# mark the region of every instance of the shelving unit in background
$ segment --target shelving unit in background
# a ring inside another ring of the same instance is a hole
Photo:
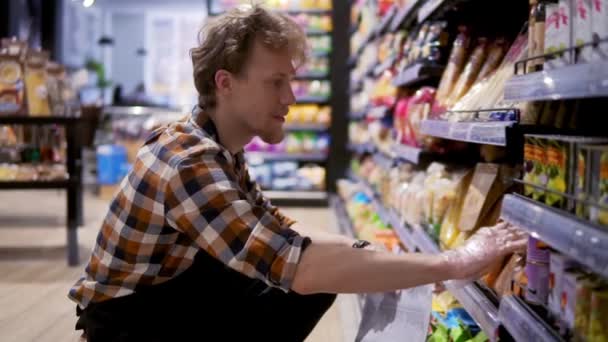
[[[546,61],[556,55],[567,52],[577,57],[582,47],[573,47],[550,54],[523,59],[515,63],[514,74],[504,84],[504,96],[494,104],[511,108],[487,108],[467,111],[457,118],[445,119],[451,113],[433,113],[433,118],[421,121],[420,130],[426,136],[441,139],[447,145],[450,141],[469,143],[457,145],[475,148],[477,152],[484,148],[491,151],[504,151],[500,158],[507,164],[521,164],[523,155],[524,134],[565,134],[566,130],[560,131],[545,124],[523,124],[515,108],[526,108],[522,102],[533,101],[581,100],[592,98],[608,98],[608,60],[575,63],[567,66],[536,72],[527,71],[527,64],[535,60]],[[503,197],[501,218],[522,228],[564,255],[578,261],[586,271],[608,280],[608,235],[603,227],[566,212],[516,194],[508,194]],[[542,341],[564,341],[542,314],[532,309],[530,305],[518,297],[506,295],[500,299],[482,283],[459,284],[446,281],[446,287],[460,302],[491,340]],[[358,75],[365,76],[352,82],[351,96],[355,96],[364,90],[362,86],[366,78],[378,78],[397,68],[395,59],[367,61],[365,66],[359,65],[362,56],[368,56],[365,47],[377,43],[384,33],[404,29],[411,30],[422,23],[456,17],[455,13],[464,9],[471,10],[474,0],[422,0],[410,2],[402,8],[391,8],[384,17],[376,17],[378,26],[372,29],[349,58],[349,63]],[[437,253],[441,250],[423,226],[407,224],[396,211],[386,204],[366,179],[350,174],[351,183],[358,184],[359,191],[371,198],[370,208],[386,226],[391,226],[407,250]],[[368,142],[361,138],[348,145],[356,159],[373,159],[376,168],[386,168],[403,162],[420,165],[427,161],[443,161],[445,157],[455,160],[459,156],[433,154],[423,148],[394,144],[376,143],[378,136]],[[415,90],[423,85],[436,85],[444,70],[443,66],[413,63],[391,76],[393,86]],[[359,110],[363,101],[355,101],[357,111],[351,111],[350,121],[369,123],[376,117],[386,125],[393,125],[391,114],[370,116],[370,107]],[[595,39],[582,46],[587,48],[608,45],[608,39]],[[509,113],[494,121],[483,119],[481,113],[487,118],[491,112]],[[378,174],[374,170],[371,177],[376,181]],[[594,134],[606,135],[605,131]],[[587,117],[586,120],[600,120]],[[464,117],[472,118],[465,122]]]
[[[82,161],[82,156],[79,126],[84,120],[79,117],[42,117],[20,116],[0,116],[0,125],[24,125],[33,126],[56,125],[65,127],[66,143],[66,165],[69,178],[65,180],[47,181],[0,181],[0,190],[24,190],[47,189],[55,189],[66,190],[67,194],[66,208],[67,250],[67,262],[69,266],[75,266],[79,264],[79,254],[77,228],[83,222],[82,185],[81,167]]]

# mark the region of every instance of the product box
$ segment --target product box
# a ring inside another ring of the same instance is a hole
[[[524,170],[523,181],[537,186],[544,187],[546,186],[546,179],[544,170],[546,163],[546,149],[541,145],[542,139],[540,136],[532,135],[525,135],[524,152]],[[535,187],[527,185],[524,185],[524,195],[535,200],[540,201],[544,200],[545,191]]]
[[[588,208],[591,221],[608,227],[608,209],[604,209],[608,206],[608,145],[597,145],[595,146],[584,146],[583,149],[591,150],[590,159],[588,163],[590,169],[588,175],[590,181],[586,191],[590,200],[603,206],[605,208],[600,208],[591,206]]]
[[[587,335],[588,341],[608,341],[608,331],[607,327],[608,313],[608,288],[604,284],[604,286],[593,290],[591,296],[591,309],[589,326],[589,330]]]
[[[25,100],[24,71],[22,56],[27,48],[25,43],[15,40],[2,39],[2,48],[0,54],[0,115],[14,115],[23,113]]]
[[[548,306],[550,316],[554,319],[557,320],[561,319],[561,299],[565,272],[568,270],[578,266],[577,262],[557,252],[551,252],[550,254],[549,273],[549,283]]]
[[[573,42],[575,46],[580,46],[583,44],[592,42],[591,6],[591,0],[574,0],[573,31]],[[582,48],[578,56],[577,63],[583,63],[591,60],[592,47],[588,46],[583,48]]]
[[[545,53],[553,53],[559,50],[563,50],[571,46],[571,18],[570,1],[563,0],[553,4],[551,3],[546,5],[545,41]],[[551,59],[546,59],[544,66],[545,70],[562,67],[570,63],[571,59],[571,53],[563,53]]]
[[[546,306],[549,290],[549,265],[545,263],[532,263],[528,262],[525,268],[525,272],[527,279],[527,286],[525,290],[524,297],[525,301],[533,305]]]
[[[569,270],[564,273],[562,285],[561,306],[561,311],[562,323],[560,326],[560,334],[563,336],[571,336],[574,330],[577,303],[577,284],[586,277],[583,273],[577,270]]]
[[[493,207],[496,201],[498,201],[508,186],[505,182],[512,178],[515,174],[514,170],[505,165],[492,164],[488,163],[479,163],[476,166],[471,183],[465,197],[458,227],[461,231],[466,232],[472,231],[478,228],[483,219]]]
[[[608,0],[592,0],[591,8],[592,37],[600,39],[604,39],[608,38]],[[591,58],[593,60],[608,60],[608,41],[592,49]]]

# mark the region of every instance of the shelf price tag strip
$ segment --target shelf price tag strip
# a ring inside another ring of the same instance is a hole
[[[589,223],[584,222],[566,213],[562,214],[556,210],[537,203],[521,196],[507,195],[504,200],[501,215],[503,219],[528,231],[561,252],[577,260],[603,276],[608,278],[608,232]]]
[[[517,123],[513,121],[495,122],[451,122],[439,120],[424,120],[421,125],[421,133],[446,139],[501,146],[506,146],[506,128]]]
[[[498,315],[502,324],[516,341],[562,341],[560,337],[555,334],[542,323],[538,317],[522,306],[516,298],[512,296],[505,296],[501,302]]]
[[[527,74],[514,76],[506,82],[504,93],[505,100],[510,101],[548,100],[569,99],[604,96],[608,96],[608,61],[598,61],[589,63],[565,66],[565,67]]]

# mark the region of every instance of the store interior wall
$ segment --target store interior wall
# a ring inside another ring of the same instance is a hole
[[[144,80],[144,64],[141,57],[136,54],[136,50],[144,46],[145,42],[145,16],[143,13],[127,12],[119,12],[112,13],[111,18],[111,23],[112,35],[114,39],[114,45],[111,51],[111,70],[109,70],[109,76],[116,85],[120,84],[126,91],[132,91],[138,84]]]

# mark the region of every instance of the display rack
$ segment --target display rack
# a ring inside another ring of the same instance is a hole
[[[395,77],[393,81],[393,85],[400,87],[406,87],[432,78],[436,78],[440,77],[446,67],[439,65],[419,62],[409,66]]]
[[[504,327],[516,341],[552,341],[563,342],[564,340],[536,314],[531,310],[527,306],[523,301],[516,297],[512,296],[505,296],[501,301],[498,316]]]
[[[489,122],[452,122],[441,120],[424,120],[421,125],[421,132],[430,136],[472,143],[493,145],[500,146],[507,146],[507,127],[511,127],[517,124],[517,121]]]
[[[608,233],[605,228],[582,220],[564,211],[553,208],[519,195],[506,195],[503,203],[501,217],[505,220],[524,229],[561,252],[580,262],[599,274],[608,277]]]
[[[67,262],[69,266],[75,266],[79,264],[78,236],[77,233],[78,226],[82,224],[83,219],[82,192],[82,180],[81,171],[82,159],[81,142],[79,136],[79,125],[82,123],[83,119],[79,117],[42,117],[20,116],[0,116],[0,125],[27,125],[31,126],[52,125],[59,125],[65,127],[66,143],[66,165],[69,178],[65,180],[53,181],[4,181],[0,182],[0,190],[23,190],[46,189],[63,189],[67,191],[66,211],[67,245]]]
[[[442,252],[437,244],[433,241],[422,227],[418,225],[410,226],[405,223],[392,209],[388,209],[382,202],[379,195],[374,191],[372,186],[366,181],[351,173],[350,178],[359,184],[365,193],[371,200],[372,207],[384,223],[391,226],[403,244],[410,251],[419,251],[429,254],[436,254]],[[451,282],[449,281],[444,283],[447,289],[461,304],[475,320],[486,334],[492,340],[498,340],[500,322],[498,318],[498,306],[480,290],[478,285],[472,282]]]
[[[246,156],[248,160],[269,161],[290,161],[313,162],[321,162],[327,160],[327,154],[322,152],[314,153],[290,153],[268,152],[246,152]]]
[[[527,101],[573,99],[596,97],[608,97],[608,61],[602,60],[564,66],[557,68],[546,68],[542,71],[525,74],[521,74],[528,70],[527,66],[530,62],[538,60],[542,61],[560,58],[564,55],[570,55],[575,58],[581,48],[593,48],[608,45],[608,39],[598,39],[594,41],[539,56],[534,56],[518,61],[515,65],[515,75],[505,84],[504,99],[511,101]]]

